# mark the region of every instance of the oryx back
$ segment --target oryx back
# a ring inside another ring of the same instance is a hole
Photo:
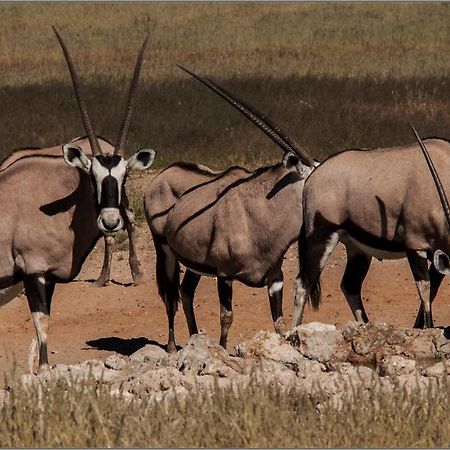
[[[182,196],[169,214],[165,233],[168,243],[184,265],[199,272],[226,278],[236,279],[252,286],[262,286],[266,284],[266,274],[276,264],[287,249],[298,237],[302,219],[301,211],[303,182],[297,173],[286,170],[280,163],[271,167],[259,169],[253,173],[241,168],[233,168],[225,172],[223,176]]]

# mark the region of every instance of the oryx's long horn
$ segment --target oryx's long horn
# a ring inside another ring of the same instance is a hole
[[[55,27],[53,25],[53,29],[64,53],[71,77],[73,85],[83,124],[84,127],[89,140],[90,145],[93,155],[102,154],[102,151],[90,119],[88,113],[87,107],[81,91],[79,79],[69,52],[61,36]]]
[[[410,124],[413,131],[421,149],[434,180],[441,202],[449,227],[450,227],[450,208],[448,200],[439,177],[429,154],[423,142],[419,136],[412,124]]]
[[[132,112],[134,107],[136,93],[145,50],[148,42],[149,35],[148,34],[143,43],[138,56],[135,66],[132,80],[128,96],[128,100],[124,116],[118,138],[115,147],[114,154],[120,154],[124,155],[127,140],[131,119]]]
[[[302,162],[310,166],[314,164],[313,158],[297,143],[276,125],[267,117],[248,104],[238,98],[208,78],[204,78],[179,65],[177,66],[201,82],[233,106],[252,122],[256,125],[278,145],[285,151],[293,151],[298,155]]]

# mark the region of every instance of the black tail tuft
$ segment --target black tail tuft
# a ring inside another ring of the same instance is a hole
[[[311,303],[313,310],[318,310],[321,302],[321,292],[320,275],[313,280],[308,269],[308,259],[306,255],[306,233],[304,225],[302,225],[300,233],[298,246],[300,269],[300,275],[302,282],[308,293],[307,302]],[[311,264],[310,260],[309,264]]]
[[[159,243],[154,239],[156,254],[156,278],[159,295],[164,302],[165,303],[172,303],[176,306],[180,300],[179,288],[180,280],[180,266],[178,261],[175,262],[174,274],[168,274],[166,271],[166,264],[167,256]]]

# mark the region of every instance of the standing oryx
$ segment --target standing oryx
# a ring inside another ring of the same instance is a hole
[[[129,247],[129,263],[134,284],[139,284],[142,280],[143,276],[137,254],[135,243],[135,236],[134,213],[129,206],[125,188],[124,188],[123,195],[123,201],[121,207],[121,213],[124,219],[125,227],[128,235]],[[3,160],[0,166],[0,171],[5,169],[20,159],[27,157],[41,155],[52,155],[62,158],[61,145],[48,148],[32,148],[15,150]],[[104,234],[105,253],[103,265],[101,273],[93,286],[101,287],[107,285],[110,279],[111,266],[113,250],[115,242],[115,233]],[[79,146],[87,156],[92,157],[92,155],[88,137],[77,137],[69,143]],[[105,154],[114,154],[114,145],[110,142],[102,137],[98,136],[98,141],[102,151]]]
[[[56,282],[70,282],[78,273],[82,264],[103,232],[107,234],[120,230],[125,225],[120,210],[123,204],[123,190],[128,170],[148,168],[152,163],[156,153],[152,150],[140,150],[126,161],[123,156],[127,138],[137,85],[147,39],[142,46],[135,67],[126,110],[113,155],[104,154],[92,126],[80,89],[78,77],[67,49],[62,39],[55,30],[68,64],[78,104],[93,156],[89,158],[75,142],[62,145],[64,159],[44,152],[40,155],[21,158],[0,173],[0,290],[0,303],[5,303],[16,296],[23,282],[36,331],[39,345],[39,367],[48,365],[47,338],[51,300]]]
[[[283,132],[267,118],[211,81],[188,72],[230,103],[267,134],[284,152],[282,163],[258,169],[252,172],[239,167],[233,167],[223,172],[215,174],[206,168],[183,163],[175,164],[156,177],[145,195],[144,206],[155,246],[157,257],[157,281],[160,294],[165,303],[169,325],[168,351],[175,351],[174,318],[179,298],[179,261],[187,268],[181,287],[181,296],[190,334],[198,333],[193,307],[193,299],[195,290],[202,275],[217,277],[220,306],[221,330],[220,344],[225,348],[229,328],[232,322],[232,282],[236,280],[253,287],[267,286],[274,325],[277,332],[283,333],[286,329],[282,313],[283,274],[281,268],[284,255],[291,244],[298,238],[302,221],[302,193],[304,181],[317,163],[292,139]]]
[[[293,327],[301,323],[306,300],[311,299],[312,306],[318,308],[320,300],[320,274],[328,258],[339,241],[344,243],[347,253],[347,265],[341,284],[341,288],[356,319],[363,322],[368,321],[361,297],[361,287],[369,269],[372,257],[380,259],[392,259],[407,258],[417,287],[421,302],[420,310],[415,322],[415,327],[432,327],[431,303],[434,299],[444,276],[450,273],[450,261],[447,255],[450,250],[450,209],[443,189],[450,189],[450,179],[446,177],[442,185],[435,171],[430,172],[421,152],[427,157],[426,147],[442,175],[450,171],[450,143],[444,139],[431,138],[422,143],[416,132],[418,144],[367,151],[351,150],[336,154],[325,160],[311,176],[305,185],[303,199],[303,225],[299,242],[299,274],[297,278],[294,304]],[[431,159],[427,158],[428,165],[433,168]]]

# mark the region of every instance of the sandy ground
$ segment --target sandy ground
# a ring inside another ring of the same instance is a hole
[[[103,258],[103,240],[100,241],[85,263],[79,277],[72,283],[57,286],[53,300],[49,339],[50,363],[75,363],[88,359],[97,358],[104,359],[112,353],[128,355],[150,342],[165,345],[167,340],[167,320],[164,306],[157,293],[155,278],[155,255],[147,225],[138,228],[138,252],[145,274],[145,283],[139,286],[133,286],[128,264],[128,251],[116,251],[113,257],[112,278],[110,285],[103,288],[91,287],[92,282],[99,274]],[[380,262],[374,259],[363,289],[364,301],[370,320],[386,322],[402,326],[412,326],[420,303],[406,260]],[[35,333],[25,296],[21,295],[0,309],[0,372],[10,372],[15,364],[19,373],[27,370],[28,348]],[[266,289],[249,288],[237,282],[234,285],[234,321],[229,333],[229,349],[239,342],[254,335],[258,330],[273,330]],[[345,266],[345,251],[340,245],[332,255],[322,276],[323,301],[319,311],[312,311],[309,305],[306,309],[305,321],[318,321],[340,325],[354,319],[338,286]],[[218,339],[220,334],[219,307],[214,278],[203,278],[198,286],[195,304],[196,317],[201,330]],[[284,260],[285,288],[284,312],[289,326],[291,320],[293,283],[297,270],[297,255],[295,244],[288,252]],[[449,290],[449,281],[445,279],[434,305],[435,326],[448,326],[450,322],[450,302],[446,301]],[[176,319],[177,344],[182,346],[188,339],[187,324],[180,304]]]

